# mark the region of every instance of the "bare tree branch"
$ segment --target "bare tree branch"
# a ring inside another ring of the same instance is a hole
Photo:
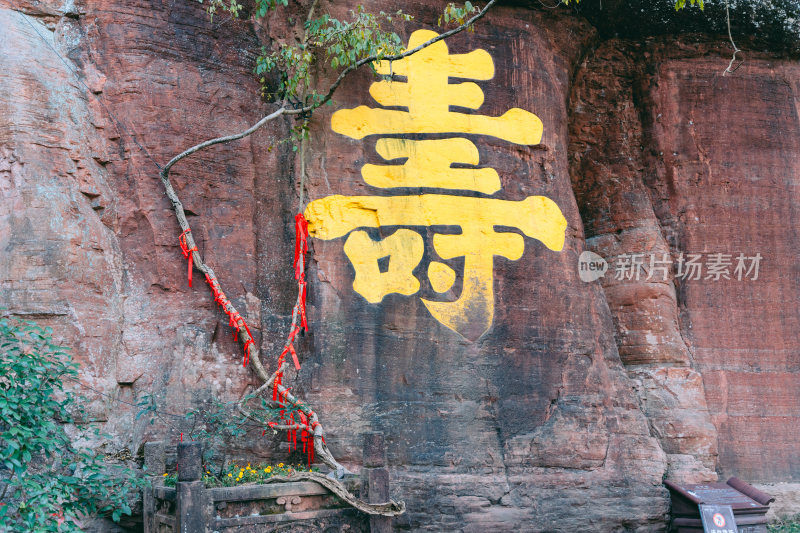
[[[731,70],[733,65],[736,60],[737,53],[741,51],[736,45],[732,37],[730,20],[729,5],[729,1],[726,0],[726,11],[727,27],[729,39],[734,49],[733,55],[729,63],[728,67],[724,70],[723,75],[731,74],[737,70],[740,65],[738,65],[736,69]]]
[[[316,482],[330,490],[353,507],[368,514],[388,516],[395,516],[405,512],[405,506],[404,502],[400,502],[390,501],[386,503],[376,504],[369,504],[357,499],[339,482],[319,473],[313,472],[303,472],[297,471],[285,476],[277,476],[266,479],[263,483],[267,484],[272,483],[280,483],[291,482],[301,480],[308,480]]]
[[[323,99],[310,105],[295,109],[286,108],[284,104],[277,110],[261,119],[248,129],[240,133],[208,140],[194,146],[175,156],[165,165],[163,172],[169,173],[172,166],[182,159],[200,150],[217,144],[230,142],[241,139],[250,135],[266,124],[282,115],[291,115],[306,114],[324,105],[329,101],[344,79],[351,73],[364,65],[375,61],[379,59],[379,55],[371,55],[360,60],[344,69],[330,87]],[[414,48],[392,56],[385,56],[380,59],[389,61],[396,61],[414,54],[435,43],[448,38],[468,28],[485,15],[488,10],[495,4],[497,0],[490,0],[483,9],[471,18],[459,26],[437,36]]]
[[[295,109],[288,108],[285,101],[274,111],[261,119],[249,128],[239,133],[207,140],[184,151],[172,158],[161,170],[160,177],[181,228],[187,251],[195,267],[205,275],[225,313],[232,317],[241,316],[222,290],[214,272],[203,260],[198,251],[182,204],[169,178],[170,169],[181,160],[205,148],[245,138],[273,120],[285,115],[308,114],[329,101],[342,82],[348,75],[362,66],[380,59],[391,61],[399,60],[412,55],[469,27],[485,15],[497,0],[490,0],[482,10],[461,25],[438,36],[414,48],[392,56],[373,55],[361,59],[343,70],[338,76],[322,99],[309,105]],[[274,387],[284,401],[305,415],[308,424],[288,423],[273,426],[277,429],[290,430],[304,429],[313,435],[314,449],[322,461],[335,470],[338,479],[348,470],[337,462],[325,443],[323,427],[314,411],[290,392],[289,388],[275,381],[288,367],[288,362],[283,364],[270,376],[261,362],[257,348],[244,320],[241,325],[237,324],[240,340],[244,345],[250,365],[263,383],[254,393],[236,403],[239,411],[247,418],[263,426],[267,425],[245,407],[245,403],[250,399]],[[368,513],[390,516],[404,512],[405,504],[391,501],[384,504],[368,504],[357,499],[338,481],[316,473],[302,473],[303,479],[312,479],[325,486],[356,508]],[[302,303],[300,292],[293,309],[290,331],[295,332]],[[283,348],[289,348],[294,341],[295,334],[291,332]],[[314,0],[309,11],[309,20],[319,0]],[[305,264],[301,261],[299,267],[302,275]],[[272,478],[276,482],[281,480]]]
[[[287,109],[282,106],[277,110],[261,119],[256,123],[245,131],[235,134],[208,140],[190,148],[172,158],[165,166],[162,171],[162,175],[164,174],[168,175],[171,167],[182,159],[200,150],[217,144],[230,142],[241,139],[250,135],[269,122],[277,118],[286,113]]]

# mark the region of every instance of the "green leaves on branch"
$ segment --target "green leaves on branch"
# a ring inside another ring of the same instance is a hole
[[[310,70],[315,60],[321,57],[335,70],[343,70],[354,65],[363,58],[374,56],[379,60],[383,57],[399,54],[403,49],[402,39],[394,32],[383,29],[383,24],[391,24],[394,20],[409,21],[412,17],[400,11],[390,14],[382,11],[377,14],[366,12],[362,5],[351,13],[351,20],[339,20],[325,14],[317,18],[311,18],[305,25],[305,41],[298,44],[282,44],[277,51],[269,52],[265,48],[257,59],[256,74],[260,76],[264,92],[276,100],[288,99],[304,106],[317,104],[324,98],[313,89]],[[268,81],[266,75],[274,70],[278,72],[277,86],[273,92],[267,92]]]
[[[446,26],[452,24],[457,26],[465,23],[470,16],[478,12],[480,10],[469,1],[466,1],[463,6],[459,6],[452,2],[447,5],[438,20],[438,26]],[[468,28],[472,31],[473,31],[473,28]]]
[[[64,424],[79,424],[87,418],[81,406],[84,399],[64,389],[62,379],[77,379],[78,365],[72,361],[66,348],[53,344],[51,328],[40,328],[36,323],[0,316],[0,531],[29,531],[33,532],[66,531],[81,531],[80,520],[99,513],[110,513],[117,522],[123,514],[132,514],[126,498],[129,489],[141,485],[128,469],[107,464],[103,454],[75,444],[65,431]],[[95,427],[76,427],[82,438],[99,435]]]
[[[675,9],[676,11],[686,8],[686,0],[675,0]],[[704,0],[689,0],[689,4],[692,6],[698,5],[701,10],[704,10]],[[572,0],[561,0],[565,5],[569,5]],[[573,0],[577,3],[580,3],[580,0]]]
[[[366,11],[362,5],[351,12],[351,20],[339,20],[327,14],[316,17],[309,17],[304,26],[304,37],[301,43],[280,44],[277,50],[270,51],[263,47],[257,59],[255,71],[262,85],[262,95],[277,101],[287,100],[304,106],[318,104],[324,97],[313,90],[310,69],[315,61],[321,56],[334,70],[344,70],[363,58],[373,56],[379,58],[400,53],[403,49],[402,41],[395,32],[383,29],[383,24],[391,24],[394,20],[409,21],[413,18],[402,12],[373,14]],[[218,11],[224,11],[236,16],[244,15],[244,6],[236,0],[197,0],[207,5],[207,11],[212,17]],[[271,10],[288,4],[288,0],[256,0],[252,15],[256,18],[264,18]],[[268,75],[277,70],[278,78],[271,91]],[[453,7],[452,17],[461,16],[461,10]]]
[[[399,54],[404,50],[403,40],[391,28],[392,23],[409,21],[414,18],[400,10],[392,13],[381,11],[377,13],[368,12],[361,5],[351,12],[349,20],[339,20],[326,13],[314,17],[313,9],[305,23],[303,38],[294,40],[287,36],[287,41],[298,41],[278,44],[277,49],[270,50],[263,48],[257,59],[255,71],[262,85],[262,95],[274,101],[287,101],[297,107],[316,107],[324,100],[325,94],[320,94],[314,89],[311,70],[314,63],[321,60],[336,72],[347,70],[363,59],[373,57],[377,60]],[[266,17],[275,8],[287,5],[288,0],[256,0],[251,13],[245,13],[244,5],[237,0],[197,0],[207,5],[207,10],[212,17],[218,11],[224,11],[236,16]],[[481,10],[469,0],[462,5],[450,2],[439,18],[439,26],[460,25]],[[273,79],[272,73],[277,73],[277,79]]]
[[[224,476],[230,469],[228,452],[236,447],[243,437],[249,432],[254,432],[259,435],[267,430],[274,434],[278,432],[269,428],[269,422],[283,423],[282,415],[288,418],[296,413],[299,421],[300,408],[292,405],[279,406],[251,393],[236,401],[222,401],[215,396],[203,401],[199,407],[188,412],[183,416],[183,420],[163,421],[184,434],[184,439],[200,442],[202,447],[202,459],[204,472],[222,482]],[[161,418],[156,396],[145,393],[137,403],[140,409],[135,418],[149,417],[150,423],[154,423],[156,418]],[[247,411],[246,415],[239,406],[244,406]]]
[[[208,0],[204,2],[204,0],[197,0],[202,3],[207,3],[207,11],[212,19],[217,10],[227,12],[236,17],[244,10],[244,6],[236,0]],[[260,18],[266,16],[269,10],[273,9],[279,6],[288,6],[288,0],[257,0],[255,3],[254,15]]]
[[[682,9],[686,7],[686,0],[676,0],[675,7],[676,11]],[[704,10],[704,0],[690,0],[690,5],[693,6],[698,5],[701,10]]]

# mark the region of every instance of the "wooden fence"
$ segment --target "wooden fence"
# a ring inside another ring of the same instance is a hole
[[[145,466],[152,483],[143,493],[144,533],[250,533],[270,531],[281,531],[303,533],[368,533],[388,533],[391,529],[391,518],[367,515],[349,506],[326,488],[313,481],[302,481],[228,487],[206,488],[202,478],[201,445],[196,442],[184,442],[177,445],[178,480],[175,488],[164,486],[163,480],[166,464],[166,449],[164,443],[154,442],[145,444]],[[389,500],[389,477],[385,462],[383,434],[372,433],[365,437],[364,462],[360,476],[345,478],[344,483],[348,490],[363,500],[371,502],[383,502]]]

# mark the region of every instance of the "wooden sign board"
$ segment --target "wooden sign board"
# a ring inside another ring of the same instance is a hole
[[[705,533],[739,533],[736,524],[731,505],[699,505],[703,529]]]

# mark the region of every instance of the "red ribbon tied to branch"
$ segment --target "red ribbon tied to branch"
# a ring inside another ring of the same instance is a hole
[[[306,283],[304,279],[302,279],[298,282],[299,298],[299,309],[298,309],[300,317],[301,322],[301,326],[307,333],[308,327],[306,313]]]
[[[294,264],[295,278],[298,282],[298,311],[302,327],[308,332],[308,328],[306,314],[306,292],[305,269],[305,257],[308,250],[308,224],[302,213],[298,213],[295,217],[295,223],[296,235],[294,257]]]
[[[280,372],[287,354],[291,354],[295,368],[299,371],[301,367],[297,353],[294,347],[294,342],[301,328],[308,332],[306,308],[307,284],[305,278],[305,259],[308,249],[308,224],[302,213],[295,215],[295,225],[296,235],[293,266],[295,279],[298,283],[297,315],[293,318],[293,326],[283,350],[278,359],[278,371],[273,381],[273,390],[272,399],[280,405],[285,405],[289,390],[282,386],[282,372]],[[300,439],[303,445],[303,451],[307,454],[309,468],[314,460],[314,428],[320,424],[312,419],[313,411],[308,416],[297,410],[300,419],[297,423],[292,412],[287,420],[284,409],[280,411],[280,419],[292,426],[287,435],[291,449],[297,449],[297,429],[301,429]],[[247,367],[249,360],[249,347],[255,344],[246,322],[230,303],[216,279],[205,272],[206,279],[212,291],[215,301],[229,317],[230,325],[234,330],[234,341],[244,327],[248,337],[244,345],[244,355],[243,366]],[[198,251],[197,246],[188,247],[188,235],[191,230],[187,228],[179,235],[179,244],[184,257],[188,259],[188,272],[189,286],[192,287],[193,252]],[[276,422],[269,422],[268,427],[277,427]],[[296,325],[295,319],[299,317],[301,326]]]
[[[185,258],[188,258],[188,276],[189,286],[192,287],[193,258],[192,252],[199,250],[196,245],[189,250],[187,240],[187,235],[191,230],[187,228],[187,229],[183,231],[179,237],[179,244],[181,248],[183,254]]]
[[[308,224],[302,213],[298,213],[295,217],[295,222],[296,236],[294,256],[295,279],[300,280],[303,275],[304,267],[305,255],[307,252]],[[301,257],[303,262],[301,264],[300,262]]]

